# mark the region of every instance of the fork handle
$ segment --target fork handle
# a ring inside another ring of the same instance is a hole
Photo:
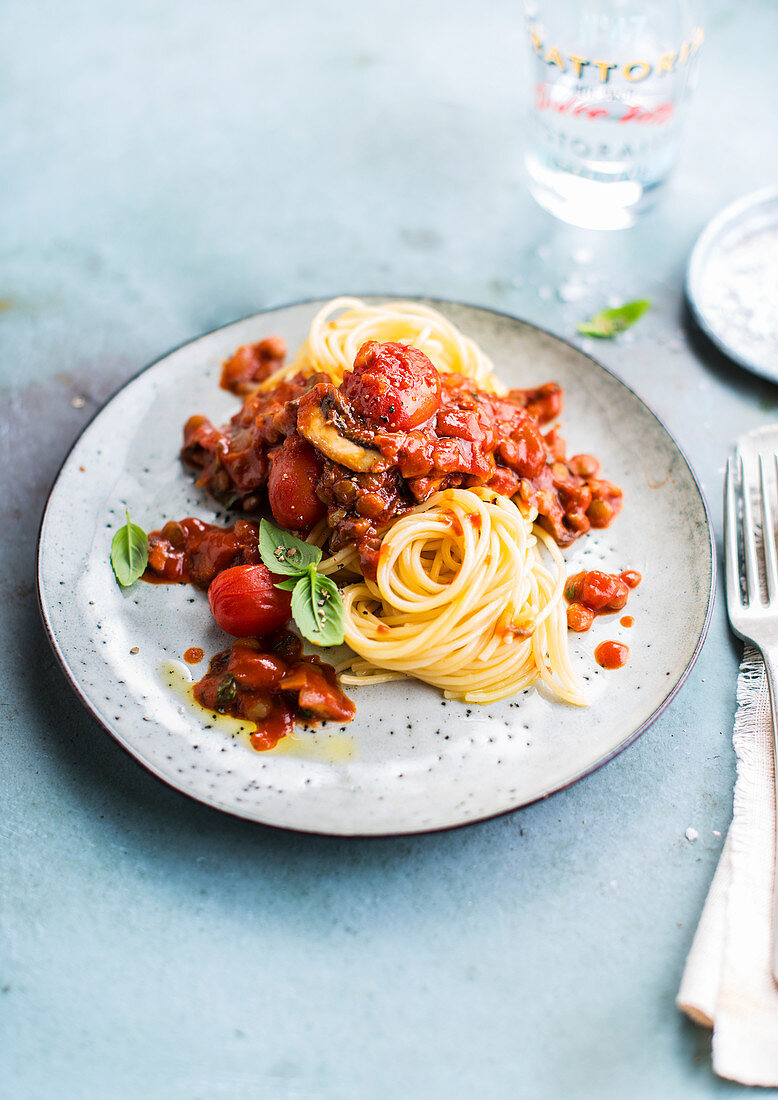
[[[764,647],[761,651],[764,662],[769,692],[773,739],[773,756],[776,778],[778,779],[778,645]],[[774,980],[778,984],[778,781],[773,789],[776,803],[776,842],[774,866],[773,901],[773,932],[772,955],[772,972]]]

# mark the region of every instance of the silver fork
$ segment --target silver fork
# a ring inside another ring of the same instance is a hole
[[[769,691],[773,732],[773,751],[778,775],[778,556],[776,548],[775,510],[773,504],[775,493],[770,484],[770,470],[774,471],[778,484],[778,434],[775,429],[765,429],[745,437],[739,442],[736,459],[729,458],[726,472],[724,517],[725,537],[726,592],[729,619],[734,632],[759,650],[764,662]],[[773,978],[778,983],[778,844],[773,899],[774,911],[772,957]],[[741,486],[739,495],[736,482]],[[738,509],[738,496],[742,506]]]

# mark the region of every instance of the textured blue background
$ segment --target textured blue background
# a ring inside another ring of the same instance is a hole
[[[426,293],[502,308],[569,337],[579,319],[614,295],[653,298],[654,310],[621,343],[596,347],[602,359],[645,397],[685,447],[709,495],[719,537],[721,472],[733,436],[776,417],[778,389],[731,366],[689,328],[681,296],[685,261],[697,233],[721,204],[778,176],[776,133],[778,8],[771,0],[715,0],[710,6],[698,95],[690,110],[684,156],[663,205],[629,233],[599,236],[554,223],[528,197],[522,175],[527,65],[518,2],[456,5],[440,0],[394,0],[390,3],[160,0],[7,0],[0,15],[1,171],[0,239],[2,638],[2,894],[0,898],[0,1094],[5,1098],[256,1098],[468,1097],[668,1100],[746,1094],[710,1073],[708,1036],[681,1018],[672,1002],[729,819],[735,766],[730,745],[738,654],[719,599],[707,646],[681,695],[639,743],[605,769],[545,804],[466,830],[414,839],[350,842],[286,835],[222,816],[165,788],[130,759],[82,710],[53,661],[38,621],[33,585],[35,533],[48,487],[80,426],[117,385],[174,344],[270,304],[346,291]],[[572,302],[567,287],[574,270],[586,293]]]

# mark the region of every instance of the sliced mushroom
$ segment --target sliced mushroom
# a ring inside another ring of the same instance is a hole
[[[302,404],[298,412],[297,429],[318,451],[333,461],[342,465],[355,472],[370,472],[381,468],[386,464],[379,452],[372,448],[367,448],[349,439],[340,432],[332,421],[328,421],[320,404]]]

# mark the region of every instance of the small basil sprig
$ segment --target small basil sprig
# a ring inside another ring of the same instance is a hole
[[[129,511],[126,511],[126,522],[114,535],[111,545],[110,560],[118,583],[123,587],[131,586],[144,572],[148,561],[148,538],[143,529],[130,521]]]
[[[645,299],[634,301],[612,309],[607,309],[595,314],[586,321],[579,324],[576,329],[584,335],[598,338],[609,339],[631,327],[651,306],[650,300]]]
[[[276,587],[292,592],[292,614],[303,637],[318,646],[331,646],[341,644],[344,639],[344,610],[339,590],[332,580],[316,570],[322,554],[319,548],[298,538],[264,519],[260,522],[259,549],[264,565],[274,573],[285,575],[288,579],[276,582]]]
[[[277,527],[263,518],[260,523],[259,536],[259,549],[264,564],[275,573],[298,576],[310,566],[316,566],[322,557],[321,549],[297,538],[286,530]]]

